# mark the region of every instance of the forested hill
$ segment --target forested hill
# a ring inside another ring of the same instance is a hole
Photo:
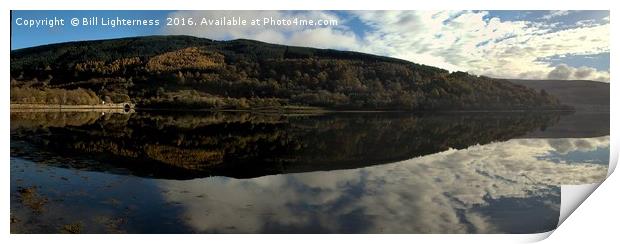
[[[551,95],[559,99],[562,104],[568,105],[574,107],[576,110],[584,112],[600,112],[609,113],[610,109],[610,83],[584,80],[514,80],[509,80],[509,81],[516,84],[520,84],[536,90],[544,90]]]
[[[11,51],[11,103],[94,104],[104,100],[110,102],[134,102],[140,107],[239,109],[311,106],[335,109],[439,110],[510,109],[567,109],[557,99],[543,91],[537,91],[503,80],[475,76],[462,72],[454,72],[397,59],[354,52],[277,45],[248,40],[217,41],[187,36],[150,36],[109,40],[60,43]]]

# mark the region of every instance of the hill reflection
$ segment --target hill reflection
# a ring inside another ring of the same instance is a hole
[[[130,174],[149,178],[188,179],[215,175],[239,178],[251,178],[267,175],[357,168],[395,162],[453,149],[462,149],[474,145],[509,140],[535,131],[539,131],[556,123],[562,115],[553,113],[466,113],[444,114],[360,113],[345,113],[314,115],[294,115],[227,112],[174,113],[154,112],[140,112],[130,114],[73,113],[11,113],[11,144],[11,154],[55,166]]]

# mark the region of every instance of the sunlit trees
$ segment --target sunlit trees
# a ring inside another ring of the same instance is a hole
[[[64,105],[92,105],[99,104],[102,102],[99,98],[93,91],[80,88],[74,90],[56,89],[43,89],[29,88],[11,87],[10,96],[11,103],[30,104],[41,104]]]
[[[152,36],[88,42],[59,44],[11,51],[11,85],[22,88],[45,89],[49,88],[71,90],[79,88],[91,90],[99,97],[107,96],[114,102],[131,100],[141,106],[159,107],[226,108],[250,108],[267,104],[278,106],[287,105],[317,106],[337,109],[432,110],[529,109],[563,108],[555,98],[545,92],[539,92],[505,81],[458,72],[451,73],[445,70],[397,59],[352,52],[276,45],[247,40],[219,41],[183,36]],[[55,96],[50,96],[49,101],[57,102]]]

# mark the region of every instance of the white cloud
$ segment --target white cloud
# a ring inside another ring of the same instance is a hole
[[[223,18],[239,18],[247,20],[247,25],[226,26],[228,25],[208,26],[172,26],[164,29],[164,34],[183,34],[209,38],[218,40],[246,38],[267,42],[281,44],[324,47],[328,47],[327,43],[332,42],[329,47],[337,48],[344,48],[351,44],[355,44],[355,37],[344,25],[320,27],[295,25],[268,25],[254,26],[250,24],[250,20],[259,19],[262,24],[262,19],[267,18],[293,20],[296,18],[299,20],[340,20],[337,15],[321,11],[177,11],[170,14],[169,17],[174,18],[191,18],[195,21],[199,21],[205,18],[211,20],[220,20]],[[306,38],[305,42],[301,41]]]
[[[549,11],[549,13],[540,18],[543,19],[547,20],[562,16],[565,16],[571,13],[571,11],[565,10],[557,10],[553,11]]]
[[[585,27],[593,26],[597,25],[597,21],[594,19],[587,19],[583,20],[580,20],[575,23],[576,26],[580,26]],[[603,20],[604,22],[604,19]]]
[[[557,24],[540,21],[507,21],[494,17],[490,18],[487,12],[465,11],[351,11],[351,15],[369,27],[365,30],[363,35],[356,35],[348,25],[347,19],[331,12],[311,11],[305,12],[293,11],[191,11],[187,12],[175,12],[171,16],[200,17],[243,16],[247,18],[266,17],[286,18],[299,17],[309,19],[336,19],[341,25],[321,27],[270,27],[258,28],[253,26],[241,27],[219,27],[198,28],[182,27],[165,29],[168,34],[188,34],[217,39],[247,38],[282,44],[351,50],[395,57],[418,63],[435,66],[453,71],[465,71],[475,74],[503,78],[516,78],[545,79],[550,76],[571,79],[579,77],[601,81],[609,81],[609,71],[585,67],[573,67],[565,65],[554,65],[544,60],[548,57],[567,55],[593,55],[609,52],[609,24],[587,25],[587,20],[580,25],[562,29],[557,28]],[[560,11],[550,13],[548,19],[568,14],[568,12]],[[569,70],[570,76],[555,74],[564,69]]]
[[[593,68],[584,66],[577,68],[569,66],[565,64],[560,64],[556,66],[555,65],[554,69],[549,72],[547,76],[548,79],[557,80],[598,80],[609,81],[609,73],[604,71],[599,71]]]
[[[603,21],[608,23],[610,21],[610,17],[609,16],[605,16],[607,17],[602,18]]]
[[[556,55],[576,55],[597,54],[609,51],[609,24],[558,30],[546,24],[526,21],[503,21],[497,18],[486,18],[487,13],[466,11],[454,12],[422,12],[418,11],[398,12],[363,12],[356,12],[361,20],[376,29],[366,35],[366,43],[371,43],[363,51],[379,53],[437,66],[452,70],[468,71],[475,74],[506,78],[524,78],[545,79],[554,68],[550,63],[538,61],[539,59]],[[588,78],[603,81],[609,81],[609,74],[605,71],[593,70]],[[399,25],[401,19],[412,20],[415,24],[407,23]]]
[[[349,49],[358,49],[359,47],[358,41],[355,35],[351,32],[339,30],[331,28],[319,28],[317,29],[308,29],[293,33],[292,34],[287,44],[291,45],[304,46],[308,46],[320,48]]]

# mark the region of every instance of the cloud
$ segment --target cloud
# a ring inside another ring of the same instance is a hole
[[[548,20],[558,17],[563,16],[565,16],[571,13],[571,11],[565,10],[557,10],[555,11],[549,11],[549,13],[548,14],[541,17],[541,19]]]
[[[548,73],[547,78],[554,80],[596,80],[609,81],[609,72],[599,71],[593,68],[584,66],[577,68],[571,67],[565,64],[559,64],[552,70]]]
[[[345,25],[335,26],[328,25],[324,26],[282,25],[251,25],[250,21],[258,19],[261,24],[264,18],[270,18],[276,20],[334,20],[338,22],[342,21],[338,16],[329,12],[321,11],[177,11],[172,13],[167,17],[176,18],[191,18],[195,21],[201,21],[204,17],[208,20],[220,20],[223,18],[238,18],[249,21],[247,25],[237,25],[233,26],[227,25],[187,26],[169,26],[164,29],[164,34],[179,34],[196,36],[219,40],[237,39],[241,38],[258,40],[271,43],[319,47],[346,48],[356,43],[355,36]],[[331,46],[326,44],[331,42]]]
[[[374,12],[362,11],[356,13],[362,21],[374,29],[365,36],[366,43],[373,44],[364,47],[364,51],[398,57],[416,62],[437,66],[451,70],[467,71],[474,74],[505,78],[521,78],[544,79],[555,68],[548,62],[540,61],[540,58],[562,55],[592,55],[609,51],[609,25],[606,24],[559,29],[548,23],[528,21],[504,21],[496,17],[490,17],[487,12],[465,11],[440,11],[436,12],[414,11],[397,12],[393,11],[383,12]],[[608,82],[608,72],[593,70],[597,75],[591,75],[587,78]],[[401,18],[415,22],[415,24],[408,23],[401,25]]]
[[[609,147],[609,136],[596,138],[574,139],[515,139],[507,141],[474,146],[461,150],[452,149],[442,152],[399,162],[357,169],[268,176],[252,179],[235,180],[222,177],[215,177],[185,181],[162,181],[159,185],[166,194],[167,201],[180,203],[185,207],[183,215],[189,225],[199,232],[266,232],[280,230],[296,231],[337,232],[439,233],[492,233],[508,231],[499,227],[507,221],[517,222],[525,218],[527,211],[514,218],[502,219],[497,223],[489,215],[477,210],[502,199],[559,198],[552,189],[562,184],[583,184],[603,181],[607,172],[607,165],[584,163],[566,163],[554,161],[546,157],[555,153],[565,154],[576,151],[585,152]],[[551,211],[559,210],[559,202],[546,202]]]
[[[571,68],[564,64],[563,64],[556,66],[553,70],[549,72],[548,77],[550,79],[554,79],[565,80],[569,79],[572,75],[573,71],[572,72]]]
[[[217,39],[249,38],[273,43],[357,51],[400,58],[418,63],[435,66],[453,71],[466,71],[474,74],[502,78],[546,79],[550,76],[560,79],[588,79],[609,82],[609,71],[588,67],[573,67],[566,65],[554,65],[546,58],[571,55],[594,55],[609,52],[609,23],[594,23],[584,18],[579,25],[558,27],[558,23],[549,23],[548,19],[552,19],[570,13],[563,11],[552,12],[539,20],[505,20],[491,16],[487,11],[349,11],[345,12],[315,11],[181,11],[169,14],[174,17],[189,17],[200,18],[206,16],[213,18],[228,16],[241,16],[247,19],[269,17],[282,18],[329,19],[337,20],[339,24],[335,26],[290,26],[282,27],[270,26],[258,28],[254,26],[236,27],[209,27],[205,28],[179,27],[165,29],[166,34],[186,34]],[[576,13],[570,16],[580,16]]]
[[[359,45],[357,38],[352,32],[334,29],[332,28],[321,28],[317,29],[308,29],[293,33],[292,34],[287,44],[301,46],[308,46],[320,48],[330,48],[343,50],[358,49]]]
[[[575,23],[575,25],[585,27],[595,26],[597,24],[597,20],[593,19],[586,19],[584,20],[580,20]],[[605,21],[605,19],[601,20],[604,21]]]

